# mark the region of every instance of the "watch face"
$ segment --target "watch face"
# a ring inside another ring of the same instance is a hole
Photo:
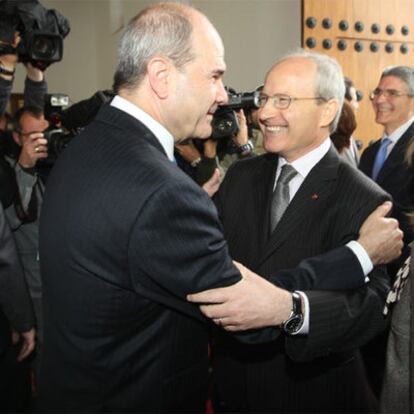
[[[288,333],[290,334],[295,333],[301,328],[303,321],[303,316],[301,315],[294,315],[286,321],[284,326],[284,330]]]

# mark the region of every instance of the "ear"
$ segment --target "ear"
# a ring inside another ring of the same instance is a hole
[[[164,99],[168,97],[169,91],[169,87],[171,82],[171,78],[173,67],[172,63],[166,58],[162,56],[153,57],[148,63],[147,70],[149,83],[151,87],[154,92],[160,99]]]
[[[334,99],[330,99],[329,101],[323,104],[324,107],[322,113],[320,121],[320,126],[323,127],[329,127],[336,115],[339,110],[339,104],[338,100]]]
[[[22,146],[22,143],[21,138],[19,134],[17,132],[13,131],[12,134],[14,141],[20,146]]]
[[[414,97],[410,97],[410,115],[411,117],[414,113]]]

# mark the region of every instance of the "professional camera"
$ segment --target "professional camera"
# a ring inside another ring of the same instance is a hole
[[[59,155],[66,147],[72,139],[75,136],[87,125],[91,122],[103,104],[111,100],[114,95],[111,91],[98,91],[91,97],[69,106],[69,96],[62,94],[56,94],[46,95],[45,99],[44,114],[45,118],[49,121],[50,125],[48,129],[44,131],[44,136],[48,143],[48,156],[44,163],[53,164]]]
[[[226,139],[238,133],[239,129],[239,123],[235,111],[242,109],[248,111],[259,107],[258,103],[259,91],[237,93],[234,89],[226,87],[228,98],[228,103],[219,107],[216,111],[213,118],[212,125],[213,132],[211,138],[216,139]]]
[[[48,142],[48,157],[45,162],[48,163],[53,163],[57,157],[67,145],[74,135],[65,129],[62,123],[62,119],[64,111],[69,105],[69,99],[68,95],[62,94],[51,94],[45,96],[44,116],[49,122],[50,126],[43,133],[45,138]]]
[[[63,55],[63,38],[70,32],[70,26],[68,20],[56,10],[50,9],[46,9],[36,0],[0,0],[0,55],[11,54],[17,53],[19,61],[24,63],[29,62],[34,66],[42,70],[46,69],[49,65],[62,59]],[[21,40],[16,49],[11,45],[14,41],[16,31],[20,32]]]

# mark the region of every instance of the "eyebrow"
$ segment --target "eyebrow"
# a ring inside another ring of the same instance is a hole
[[[216,69],[211,72],[213,76],[214,75],[218,75],[223,76],[225,72],[225,70],[223,69]]]

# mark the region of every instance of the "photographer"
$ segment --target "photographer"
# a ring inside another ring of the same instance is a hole
[[[38,338],[35,357],[33,361],[33,368],[37,380],[41,351],[43,340],[43,321],[41,304],[42,290],[38,249],[38,238],[39,220],[44,190],[44,181],[40,178],[35,166],[38,161],[47,157],[47,142],[43,135],[43,131],[48,127],[49,123],[45,120],[42,110],[33,106],[26,106],[17,111],[14,118],[13,138],[20,149],[16,158],[10,156],[6,158],[14,168],[18,191],[13,206],[7,209],[7,216],[16,242],[17,248],[23,267],[34,309],[36,318]]]
[[[7,130],[2,133],[1,175],[2,183],[2,200],[6,209],[6,215],[12,231],[35,313],[37,332],[36,354],[32,360],[32,365],[36,380],[39,366],[43,330],[41,306],[41,282],[38,255],[38,220],[43,197],[44,185],[41,181],[35,169],[36,161],[47,157],[47,142],[43,136],[42,131],[48,127],[48,122],[44,119],[42,109],[47,87],[43,72],[29,63],[25,63],[26,75],[24,94],[24,102],[25,106],[16,113],[13,119],[13,133],[9,134]],[[0,55],[0,67],[4,69],[0,74],[0,107],[3,114],[11,93],[13,82],[13,75],[4,72],[14,73],[18,58],[16,54]],[[16,48],[21,40],[19,35],[16,31],[13,46]]]
[[[217,147],[217,153],[220,162],[220,166],[225,173],[232,163],[238,159],[250,157],[255,155],[254,146],[253,142],[249,138],[247,121],[245,113],[243,109],[239,109],[236,113],[239,126],[239,131],[229,139],[224,141],[220,141]]]
[[[247,110],[247,118],[242,108],[233,112],[237,119],[237,130],[231,137],[227,136],[205,140],[192,139],[186,142],[175,145],[175,155],[178,166],[199,184],[203,185],[211,179],[218,167],[223,176],[230,165],[236,160],[253,156],[262,152],[256,145],[260,145],[261,141],[260,133],[257,129],[259,125],[255,121],[257,109],[253,109]]]
[[[257,117],[258,107],[257,98],[263,86],[261,85],[252,92],[242,93],[237,94],[232,88],[228,88],[229,102],[218,110],[216,117],[213,121],[213,136],[218,142],[216,151],[223,177],[231,163],[239,159],[246,158],[259,154],[263,152],[261,135]]]

